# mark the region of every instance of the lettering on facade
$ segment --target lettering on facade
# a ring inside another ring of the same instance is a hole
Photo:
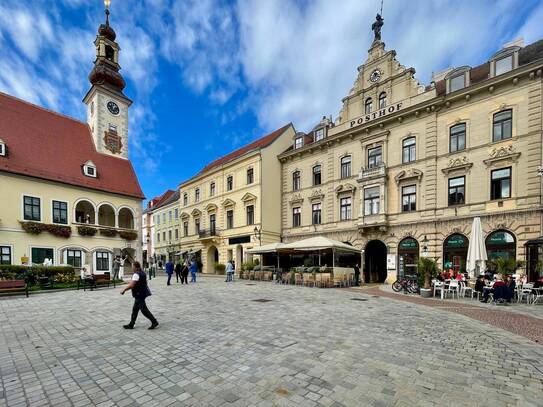
[[[356,127],[362,125],[379,118],[384,117],[391,114],[401,110],[402,106],[402,102],[392,105],[382,109],[380,109],[372,113],[362,116],[355,120],[351,120],[350,125],[351,128]]]

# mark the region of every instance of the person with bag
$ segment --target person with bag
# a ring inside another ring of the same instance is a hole
[[[151,325],[148,329],[155,329],[159,324],[158,322],[146,305],[146,298],[152,294],[147,283],[147,276],[143,271],[139,262],[134,262],[133,267],[133,275],[129,283],[121,290],[120,294],[123,295],[126,291],[131,290],[134,301],[130,323],[123,326],[126,329],[133,329],[139,312],[140,310],[143,315],[151,321]]]
[[[178,262],[175,266],[176,283],[177,281],[178,283],[181,278],[181,284],[182,282],[182,267],[180,262]]]

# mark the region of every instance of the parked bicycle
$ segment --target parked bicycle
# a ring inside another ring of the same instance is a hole
[[[418,282],[417,276],[407,275],[402,278],[398,279],[392,284],[392,288],[394,292],[399,292],[403,290],[406,292],[414,293],[418,293],[420,288]]]

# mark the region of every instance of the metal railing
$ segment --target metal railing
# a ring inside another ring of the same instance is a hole
[[[385,176],[386,174],[386,164],[384,163],[380,163],[379,165],[367,168],[362,168],[359,174],[359,178],[360,180],[373,177],[380,176]]]
[[[214,227],[215,228],[202,229],[198,231],[199,238],[206,238],[219,236],[219,232],[220,232],[218,228]]]

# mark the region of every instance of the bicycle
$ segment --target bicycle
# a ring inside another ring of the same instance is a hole
[[[403,290],[406,292],[414,293],[418,293],[420,288],[417,280],[417,276],[410,276],[406,275],[405,277],[398,279],[392,284],[392,288],[394,292],[399,292]]]

